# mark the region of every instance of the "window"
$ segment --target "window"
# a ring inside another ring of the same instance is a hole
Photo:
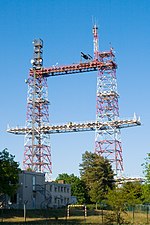
[[[54,202],[55,200],[55,205],[57,202],[57,198],[56,196]]]
[[[36,201],[35,196],[33,196],[32,201],[33,208],[37,207],[36,206]]]
[[[16,193],[10,197],[10,201],[11,203],[15,203],[16,205],[17,201],[17,193]]]
[[[55,187],[55,192],[57,192],[57,187]]]
[[[63,192],[63,187],[61,187],[61,192]]]
[[[66,187],[64,187],[64,192],[66,192]]]
[[[50,185],[50,190],[52,193],[52,185]]]
[[[36,177],[34,175],[32,178],[33,190],[34,191],[35,191],[36,179]]]
[[[69,193],[69,188],[67,188],[67,193]]]
[[[52,203],[52,198],[50,196],[49,200],[49,203]]]

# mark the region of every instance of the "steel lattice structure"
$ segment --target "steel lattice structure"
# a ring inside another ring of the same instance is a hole
[[[122,150],[120,138],[120,129],[130,127],[141,125],[140,119],[135,116],[131,119],[124,120],[119,118],[118,96],[117,87],[116,72],[117,66],[114,60],[115,56],[112,49],[106,52],[100,52],[98,42],[98,29],[95,24],[93,30],[94,54],[94,58],[81,52],[82,56],[86,61],[71,65],[43,68],[42,50],[43,44],[42,40],[34,40],[34,58],[32,61],[33,68],[30,69],[28,81],[27,113],[26,126],[24,127],[9,128],[7,131],[14,134],[25,135],[24,168],[36,171],[45,172],[48,181],[52,172],[51,163],[50,134],[86,131],[96,131],[95,146],[95,152],[107,158],[111,161],[113,168],[118,176],[118,171],[122,171],[123,167]],[[97,98],[96,102],[97,104],[96,121],[77,123],[72,122],[68,124],[51,125],[49,124],[48,99],[47,77],[67,75],[73,75],[77,73],[90,72],[94,71],[98,71],[97,82]]]
[[[51,134],[63,133],[80,132],[85,131],[108,130],[110,127],[118,129],[127,128],[141,125],[140,119],[135,116],[137,115],[134,115],[134,117],[130,119],[120,119],[112,121],[103,122],[91,121],[79,123],[80,122],[71,122],[62,124],[52,125],[44,125],[38,128],[36,128],[34,132],[36,133]],[[26,135],[26,134],[31,132],[32,131],[32,127],[22,127],[18,126],[13,128],[8,128],[7,132],[14,134],[21,135]]]
[[[94,43],[94,54],[95,60],[106,64],[110,62],[114,65],[110,68],[111,67],[102,67],[98,70],[97,83],[96,116],[96,121],[102,123],[107,122],[114,121],[119,119],[119,113],[118,98],[119,96],[117,90],[117,85],[116,72],[117,66],[115,62],[115,56],[112,48],[106,52],[100,52],[98,44],[98,29],[95,24],[93,29]],[[120,136],[120,129],[116,129],[116,127],[110,125],[108,129],[104,130],[96,129],[95,142],[95,152],[101,155],[106,158],[108,158],[111,163],[112,161],[113,168],[116,173],[123,171],[123,165],[122,148]]]
[[[49,103],[48,98],[48,93],[47,78],[42,75],[39,75],[35,72],[42,67],[43,63],[42,55],[43,41],[40,39],[34,41],[34,57],[32,61],[33,69],[33,74],[29,74],[28,80],[27,81],[28,85],[27,104],[27,108],[26,127],[29,128],[25,135],[24,154],[23,166],[25,170],[30,169],[34,171],[41,172],[46,172],[46,176],[51,172],[51,155],[50,142],[50,138],[49,134],[45,134],[40,132],[35,132],[43,126],[49,124],[49,112],[48,107]],[[49,177],[46,177],[46,179],[49,179]]]
[[[113,126],[112,127],[110,122],[113,121],[118,120],[119,118],[118,94],[117,90],[116,69],[116,65],[114,62],[114,67],[110,69],[105,69],[105,68],[98,71],[97,82],[97,90],[96,121],[103,123],[108,121],[110,125],[107,130],[101,130],[97,129],[96,131],[95,142],[95,152],[101,155],[106,158],[108,158],[111,163],[112,161],[113,169],[115,170],[116,174],[120,171],[123,171],[123,164],[122,149],[120,135],[120,129],[115,129],[117,128]],[[114,60],[114,56],[112,51],[111,51],[104,54],[99,54],[100,61],[106,61]]]

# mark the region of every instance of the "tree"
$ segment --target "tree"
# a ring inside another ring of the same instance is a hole
[[[100,203],[104,198],[105,200],[105,196],[108,191],[108,189],[112,189],[114,186],[114,175],[110,162],[106,159],[101,156],[100,156],[95,153],[93,153],[86,151],[82,156],[82,163],[80,164],[80,168],[81,180],[83,180],[85,182],[91,201],[94,202]]]
[[[5,149],[1,152],[0,153],[0,193],[3,194],[7,194],[9,196],[13,196],[15,193],[18,186],[19,176],[20,168],[19,170],[19,165],[18,163],[14,161],[14,156],[8,153],[7,149]]]
[[[145,183],[145,184],[142,185],[142,202],[145,204],[149,204],[150,202],[150,184]]]
[[[120,188],[116,187],[115,189],[111,190],[108,191],[107,198],[107,204],[111,207],[113,211],[115,216],[114,218],[115,220],[113,221],[118,223],[116,224],[121,224],[125,221],[124,220],[122,217],[122,213],[125,213],[128,207],[128,206],[132,206],[134,208],[136,204],[140,204],[141,203],[142,191],[142,185],[139,183],[141,182],[126,182],[128,183],[124,183]],[[113,218],[112,216],[109,218]],[[134,214],[134,209],[133,212]]]
[[[146,179],[146,183],[150,183],[150,153],[148,153],[146,158],[145,159],[145,163],[142,164],[143,168],[144,166],[144,172],[143,170]]]
[[[78,177],[73,174],[69,175],[66,173],[62,173],[64,174],[59,174],[57,178],[56,177],[56,181],[60,180],[64,180],[65,182],[66,183],[71,185],[71,194],[72,196],[76,196],[77,198],[77,202],[80,204],[87,203],[88,199],[87,193],[86,190],[85,183]]]
[[[145,162],[141,165],[144,167],[144,171],[143,172],[145,176],[146,180],[145,179],[145,183],[142,187],[142,200],[144,204],[149,204],[150,202],[150,153],[148,153],[146,159],[145,157]]]
[[[110,190],[108,191],[107,196],[107,204],[110,205],[114,213],[114,215],[110,215],[109,219],[111,223],[112,222],[117,222],[118,225],[122,224],[123,220],[122,216],[120,215],[126,211],[126,205],[127,199],[125,194],[122,188],[116,188],[112,190]]]
[[[140,182],[136,181],[134,182],[128,182],[123,184],[122,189],[124,193],[124,194],[126,197],[126,201],[129,206],[133,206],[133,208],[136,204],[140,204],[141,203],[142,193],[142,186]]]

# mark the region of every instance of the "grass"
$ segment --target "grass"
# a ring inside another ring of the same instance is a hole
[[[141,225],[150,224],[150,214],[147,218],[147,214],[143,212],[142,213],[140,212],[135,212],[133,217],[133,212],[128,212],[128,213],[124,215],[124,218],[130,222],[131,223]]]
[[[58,225],[56,224],[60,225],[69,224],[67,225],[79,224],[104,225],[106,221],[106,216],[112,212],[108,211],[103,211],[103,217],[102,215],[102,211],[100,210],[88,210],[87,213],[88,216],[85,219],[84,215],[84,211],[83,210],[79,210],[73,209],[70,211],[70,217],[66,219],[66,209],[46,209],[44,210],[27,210],[27,214],[26,223],[27,225],[54,225],[52,224]],[[4,210],[0,210],[0,224],[7,225],[19,225],[26,224],[24,223],[25,221],[23,215],[23,210]],[[126,212],[128,213],[122,215],[128,223],[129,224],[139,225],[143,225],[150,224],[150,218],[148,218],[149,220],[148,222],[147,218],[147,214],[143,212],[135,212],[133,217],[133,212]],[[116,225],[115,222],[114,225]]]

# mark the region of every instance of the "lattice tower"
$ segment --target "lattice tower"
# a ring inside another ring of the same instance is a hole
[[[116,70],[117,66],[115,62],[115,56],[112,49],[106,52],[98,52],[98,46],[95,46],[98,42],[98,29],[95,25],[93,29],[94,44],[94,55],[95,59],[105,64],[111,62],[113,66],[111,67],[102,67],[98,70],[97,83],[97,87],[96,110],[96,121],[102,123],[114,121],[119,119],[119,112],[118,99],[119,95],[118,94],[117,87]],[[104,157],[109,159],[116,174],[123,171],[123,165],[122,148],[120,136],[120,130],[116,127],[110,125],[108,129],[104,130],[96,129],[95,142],[95,152],[103,156]]]
[[[29,76],[27,82],[28,86],[27,101],[27,108],[26,125],[27,131],[25,135],[24,149],[24,156],[23,165],[25,170],[30,169],[34,171],[46,173],[46,180],[50,180],[51,168],[51,156],[50,139],[50,135],[40,132],[42,126],[49,124],[49,114],[48,107],[49,103],[48,98],[48,93],[47,78],[42,75],[37,74],[37,71],[41,69],[43,64],[42,53],[43,43],[44,42],[40,39],[33,41],[34,47],[34,57],[31,61],[33,68],[33,74],[29,73]]]
[[[26,127],[7,128],[7,132],[19,135],[25,135],[24,169],[30,169],[34,171],[45,172],[46,174],[46,180],[50,180],[50,174],[52,173],[51,164],[50,134],[87,131],[96,131],[95,146],[95,152],[109,159],[118,177],[120,176],[118,172],[123,170],[122,150],[120,138],[120,129],[130,127],[141,125],[140,118],[137,118],[135,114],[132,119],[120,119],[119,115],[118,98],[116,72],[117,66],[115,62],[115,56],[112,49],[106,52],[99,52],[98,37],[98,29],[95,24],[93,29],[94,43],[94,59],[89,55],[82,53],[82,57],[87,61],[69,65],[57,66],[52,66],[48,68],[42,68],[43,64],[42,53],[43,43],[41,39],[34,41],[34,57],[32,61],[33,66],[30,70],[28,80],[27,112]],[[48,96],[47,77],[61,76],[66,75],[72,75],[78,73],[92,72],[93,71],[98,71],[97,82],[97,104],[96,121],[88,121],[80,123],[75,122],[53,125],[49,125],[48,100]]]

